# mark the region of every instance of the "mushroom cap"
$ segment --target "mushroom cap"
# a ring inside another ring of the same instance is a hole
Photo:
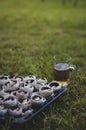
[[[10,81],[6,83],[5,82],[4,91],[8,92],[6,91],[11,91],[9,92],[14,91],[18,89],[19,89],[19,82],[16,81],[16,80],[12,80]]]
[[[35,86],[35,89],[39,90],[40,88],[44,86],[44,83],[37,82]]]
[[[29,84],[35,85],[36,83],[36,77],[33,75],[28,75],[30,76],[25,76],[23,80],[25,80],[23,81]]]
[[[13,108],[17,106],[18,104],[18,102],[16,98],[12,95],[9,96],[5,99],[3,101],[3,105],[7,108]]]
[[[17,116],[15,117],[22,115],[22,108],[18,106],[19,107],[17,107],[13,109],[9,109],[8,111],[11,116]]]
[[[47,79],[45,78],[41,79],[43,78],[38,78],[40,79],[36,79],[36,83],[40,83],[47,84]]]
[[[1,96],[5,99],[12,95],[13,96],[11,92],[6,92],[2,91]]]
[[[61,87],[62,87],[60,82],[54,81],[53,81],[49,83],[49,85],[53,90],[55,92],[61,89]]]
[[[0,105],[0,116],[5,116],[6,115],[8,110],[5,108],[4,109],[4,105]]]
[[[20,84],[20,90],[23,90],[29,93],[29,94],[33,92],[34,90],[34,86],[31,84],[25,82],[25,83]]]
[[[53,89],[48,85],[44,85],[46,86],[41,87],[39,90],[40,95],[44,97],[48,97],[52,95],[53,95]]]
[[[4,91],[4,85],[2,84],[0,84],[0,93],[3,89]]]
[[[3,95],[4,91],[4,89],[1,85],[0,87],[0,95]]]
[[[23,110],[27,110],[31,107],[32,103],[30,98],[26,98],[28,99],[23,100],[21,104],[19,105],[21,106]]]
[[[10,81],[9,76],[4,75],[0,75],[0,84],[4,84],[3,85],[8,82]]]
[[[27,91],[19,89],[19,90],[14,92],[13,95],[15,95],[18,100],[21,101],[25,99],[29,96],[29,93]]]
[[[3,102],[4,98],[1,94],[0,97],[0,106]]]
[[[24,82],[23,81],[23,76],[15,76],[14,75],[13,80],[15,80],[20,83]]]
[[[23,110],[22,115],[22,116],[26,116],[32,114],[33,113],[33,109],[29,108],[31,109],[25,110]]]
[[[43,104],[46,100],[45,98],[41,96],[38,92],[34,92],[33,94],[32,92],[31,98],[32,104],[35,105],[39,105]]]

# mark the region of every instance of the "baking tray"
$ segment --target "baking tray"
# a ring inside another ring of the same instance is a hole
[[[55,92],[54,92],[53,96],[50,96],[42,105],[33,107],[33,109],[32,113],[22,116],[18,117],[14,117],[9,115],[9,113],[8,113],[4,116],[0,116],[0,120],[6,121],[8,118],[12,118],[14,125],[15,123],[18,124],[22,124],[30,120],[40,113],[41,112],[52,103],[54,102],[52,101],[54,101],[60,97],[67,89],[67,87],[63,86],[62,85],[61,89]]]
[[[52,103],[54,102],[52,101],[54,101],[60,97],[67,89],[66,87],[62,86],[62,88],[51,97],[43,104],[39,107],[35,108],[33,112],[32,113],[32,114],[22,117],[16,118],[13,119],[13,123],[21,124],[26,122],[30,120],[40,113],[41,112]]]

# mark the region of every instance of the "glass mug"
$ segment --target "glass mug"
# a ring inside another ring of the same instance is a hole
[[[54,58],[54,80],[59,82],[63,85],[65,86],[68,85],[69,80],[71,75],[71,70],[75,70],[76,66],[71,64],[71,62],[72,58],[64,54],[59,56],[57,55],[55,55]]]

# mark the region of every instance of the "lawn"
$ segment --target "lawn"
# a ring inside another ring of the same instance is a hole
[[[32,73],[38,77],[42,77],[40,78],[46,77],[50,83],[53,79],[53,57],[56,53],[58,56],[65,53],[73,58],[72,63],[76,65],[76,71],[72,75],[68,89],[66,93],[57,100],[44,111],[42,112],[42,116],[40,115],[34,119],[29,123],[29,122],[23,126],[17,126],[21,128],[21,130],[86,130],[86,12],[86,4],[85,0],[79,1],[77,6],[73,6],[71,0],[63,6],[60,0],[44,0],[46,1],[38,0],[0,0],[0,74],[5,73],[17,75],[27,75]],[[17,129],[12,127],[12,123],[10,119],[4,125],[0,123],[0,130],[4,130]]]

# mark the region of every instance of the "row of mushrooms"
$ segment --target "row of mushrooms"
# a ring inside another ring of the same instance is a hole
[[[11,76],[6,74],[2,74],[1,76],[0,74],[0,117],[4,116],[9,114],[10,116],[17,117],[23,116],[27,115],[32,114],[35,108],[34,106],[38,106],[42,105],[47,101],[49,97],[53,96],[55,93],[56,92],[61,89],[61,84],[59,82],[53,81],[49,83],[48,82],[46,78],[43,79],[39,78],[35,78],[37,77],[33,75],[23,76]]]

